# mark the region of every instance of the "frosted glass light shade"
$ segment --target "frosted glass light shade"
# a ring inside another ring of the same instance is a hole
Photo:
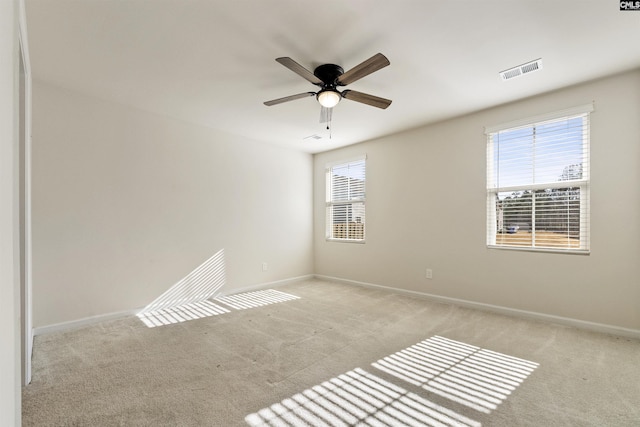
[[[318,93],[317,98],[318,102],[324,107],[331,108],[338,104],[341,98],[341,96],[339,92],[332,90],[325,90]]]

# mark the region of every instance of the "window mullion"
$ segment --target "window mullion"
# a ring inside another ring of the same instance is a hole
[[[537,228],[536,223],[536,191],[532,191],[532,203],[531,224],[531,231],[532,247],[536,247],[536,232]]]
[[[533,184],[537,182],[536,171],[536,158],[537,160],[536,151],[536,135],[537,127],[534,126],[532,132],[532,179],[531,183]]]

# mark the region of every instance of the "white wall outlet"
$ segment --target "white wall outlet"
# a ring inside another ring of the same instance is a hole
[[[262,271],[264,272],[268,270],[268,264],[267,262],[263,262],[262,265]]]
[[[432,269],[426,269],[426,278],[428,279],[432,279],[433,277],[433,273]]]

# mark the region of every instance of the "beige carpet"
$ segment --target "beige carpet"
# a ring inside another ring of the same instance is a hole
[[[277,288],[277,292],[213,301],[179,311],[155,313],[155,319],[133,317],[60,333],[37,336],[34,343],[33,381],[23,392],[23,426],[220,426],[295,425],[560,426],[640,426],[640,341],[471,310],[384,291],[312,280]]]

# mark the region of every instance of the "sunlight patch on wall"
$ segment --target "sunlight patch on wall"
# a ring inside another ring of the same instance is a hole
[[[229,311],[207,300],[214,296],[225,284],[225,271],[224,248],[211,257],[170,288],[138,313],[137,317],[150,327],[171,324],[223,313]]]
[[[287,293],[271,289],[268,289],[220,297],[213,300],[226,305],[238,310],[258,307],[292,300],[301,298]]]
[[[435,336],[378,361],[371,366],[428,391],[487,414],[494,410],[538,367],[537,363],[502,354],[438,336]]]
[[[175,307],[206,300],[213,296],[225,285],[225,272],[224,249],[222,249],[215,254],[174,285],[168,290],[155,300],[144,308],[142,312],[154,311],[170,307]]]
[[[446,426],[481,427],[480,423],[434,403],[359,368],[357,368],[284,400],[245,417],[246,423],[251,426],[351,426],[356,425],[379,426]]]

